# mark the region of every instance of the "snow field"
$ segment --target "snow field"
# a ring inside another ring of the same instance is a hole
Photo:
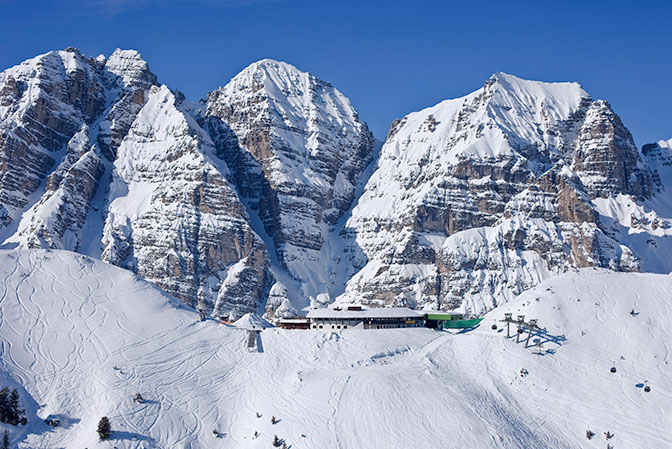
[[[436,447],[563,448],[607,447],[603,432],[611,431],[613,448],[669,448],[672,441],[672,382],[669,365],[672,276],[627,274],[588,269],[553,278],[488,314],[479,328],[457,334],[426,329],[410,329],[330,332],[263,330],[260,353],[246,351],[246,331],[208,321],[200,322],[198,314],[126,271],[70,252],[32,250],[0,253],[0,382],[21,387],[29,423],[25,428],[9,427],[20,448],[35,448],[269,448],[275,434],[294,448],[432,448]],[[490,325],[508,311],[537,319],[545,330],[541,349],[506,339],[500,322],[496,331]],[[102,415],[109,415],[114,432],[111,442],[99,443],[94,428]],[[52,429],[40,420],[58,414],[66,425]],[[139,405],[131,399],[139,391],[146,401]],[[646,380],[653,390],[647,394],[638,385]],[[590,442],[584,435],[589,428],[597,434]],[[608,372],[614,361],[618,372]]]

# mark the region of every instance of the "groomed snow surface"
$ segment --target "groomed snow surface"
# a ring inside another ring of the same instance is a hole
[[[351,448],[606,448],[672,448],[672,379],[670,361],[672,302],[672,275],[626,274],[590,269],[553,278],[490,313],[478,329],[457,334],[424,329],[343,331],[337,332],[263,330],[258,353],[246,350],[247,331],[208,320],[201,323],[198,314],[128,272],[80,255],[59,251],[0,251],[0,384],[19,388],[29,422],[26,427],[0,426],[11,431],[13,443],[22,448],[270,448],[275,434],[294,449]],[[495,331],[490,326],[507,311],[537,319],[545,329],[542,348],[505,339],[501,323]],[[111,442],[99,442],[95,430],[99,418],[109,416],[114,432]],[[60,418],[61,427],[48,427],[42,419]],[[139,404],[132,400],[138,391],[146,401]],[[596,434],[592,441],[585,438],[586,429]],[[606,442],[604,431],[615,435]],[[643,392],[645,380],[652,390]],[[609,372],[614,362],[618,372]]]

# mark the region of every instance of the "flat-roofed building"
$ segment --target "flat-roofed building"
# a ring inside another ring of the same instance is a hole
[[[423,313],[404,307],[364,308],[356,305],[343,307],[315,309],[309,311],[307,317],[310,321],[310,328],[314,330],[364,329],[378,329],[397,328],[424,327],[424,318]]]
[[[424,313],[425,323],[426,327],[433,328],[437,328],[442,329],[446,321],[461,320],[463,319],[463,314],[455,312],[429,311],[423,311]]]
[[[310,321],[308,318],[300,317],[293,317],[291,318],[282,318],[278,320],[276,324],[280,327],[284,329],[310,329]]]

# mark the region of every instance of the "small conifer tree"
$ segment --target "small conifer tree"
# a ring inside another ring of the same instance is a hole
[[[18,392],[16,389],[12,389],[9,399],[9,414],[7,422],[13,425],[19,424],[22,420],[24,414],[24,410],[20,408],[20,397]]]
[[[10,408],[9,395],[9,390],[6,386],[0,390],[0,422],[7,423],[9,418],[10,413],[9,412]]]
[[[273,445],[275,447],[280,447],[281,445],[279,437],[276,435],[274,436]]]
[[[2,442],[0,449],[9,449],[9,431],[5,430],[3,433]]]
[[[97,432],[101,441],[104,441],[109,439],[112,433],[111,426],[109,419],[105,416],[100,419],[97,429]]]

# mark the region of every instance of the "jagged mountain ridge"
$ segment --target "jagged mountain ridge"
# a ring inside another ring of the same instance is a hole
[[[141,276],[201,310],[210,311],[214,308],[226,312],[240,313],[257,308],[259,300],[270,286],[269,258],[262,241],[251,229],[247,213],[228,178],[229,170],[214,157],[215,149],[210,137],[203,132],[189,115],[181,111],[174,95],[166,86],[151,89],[147,103],[142,109],[118,149],[107,199],[108,204],[102,239],[103,246],[102,260],[134,270]]]
[[[75,49],[70,48],[63,51],[51,52],[31,59],[2,73],[0,77],[3,107],[0,111],[0,126],[2,134],[2,181],[0,211],[3,227],[0,232],[6,238],[17,228],[19,219],[37,192],[42,189],[46,193],[40,201],[47,210],[47,218],[28,213],[23,222],[33,221],[30,231],[23,228],[18,231],[21,238],[28,246],[61,246],[66,249],[77,250],[79,245],[76,236],[82,225],[81,221],[72,221],[64,215],[87,215],[86,203],[91,200],[105,162],[113,159],[116,149],[145,100],[146,90],[156,83],[156,78],[137,52],[117,50],[110,57],[86,58]],[[77,201],[62,201],[64,189],[78,196]],[[62,222],[53,227],[49,216],[60,216]],[[49,172],[58,163],[56,170]]]
[[[649,159],[641,157],[630,134],[605,100],[593,100],[577,83],[547,83],[523,80],[500,72],[489,79],[482,88],[462,98],[445,101],[393,123],[379,157],[378,165],[347,224],[352,260],[360,269],[348,283],[343,301],[359,298],[376,305],[394,304],[421,307],[459,308],[478,315],[530,288],[550,276],[578,267],[599,266],[622,271],[638,271],[641,259],[650,251],[624,245],[608,223],[610,217],[598,204],[621,195],[634,203],[650,201],[659,185]],[[669,271],[672,267],[668,262],[655,268]],[[661,222],[670,228],[669,214]]]
[[[116,50],[110,58],[86,58],[73,48],[39,56],[2,74],[3,92],[18,79],[25,87],[12,90],[3,98],[2,127],[7,135],[28,136],[21,141],[5,139],[1,153],[6,163],[2,172],[3,239],[8,245],[29,248],[56,248],[87,253],[136,272],[190,305],[210,312],[214,307],[237,314],[256,309],[270,287],[269,258],[263,243],[250,227],[248,215],[228,177],[228,169],[214,156],[215,150],[211,139],[180,106],[179,101],[167,87],[160,87],[145,61],[134,51]],[[39,158],[40,165],[30,172],[34,181],[22,189],[13,188],[24,173],[34,167],[30,157]],[[27,152],[27,158],[16,158],[17,149]]]
[[[189,304],[218,316],[234,317],[265,308],[269,316],[294,314],[311,300],[324,304],[343,292],[339,300],[463,309],[478,314],[555,274],[577,267],[598,266],[625,271],[662,271],[668,267],[664,255],[671,221],[665,191],[669,143],[661,143],[646,154],[640,154],[626,128],[604,100],[593,100],[577,83],[540,83],[497,73],[478,91],[410,115],[393,125],[376,161],[375,139],[345,96],[326,82],[285,63],[266,59],[253,64],[197,104],[161,85],[137,52],[118,50],[109,58],[86,58],[73,48],[40,56],[0,73],[0,243],[5,247],[70,249],[132,270]],[[356,187],[367,182],[360,196]],[[366,172],[375,163],[370,180]]]
[[[334,224],[354,200],[354,187],[372,158],[373,137],[346,98],[329,84],[288,64],[267,60],[253,64],[200,105],[187,102],[182,95],[160,85],[138,52],[117,50],[110,58],[86,58],[75,49],[45,54],[3,73],[3,126],[9,134],[27,129],[30,136],[54,124],[60,131],[58,141],[34,141],[24,145],[30,156],[16,159],[17,144],[9,142],[2,148],[6,163],[3,167],[2,240],[5,246],[28,248],[46,247],[79,251],[134,271],[190,305],[214,314],[234,318],[244,313],[261,310],[272,297],[270,312],[281,306],[288,312],[310,295],[317,295],[317,285],[335,281],[330,273],[313,278],[321,259],[333,260],[332,235]],[[32,183],[17,193],[15,187],[18,174],[32,165],[35,158],[39,163]],[[14,89],[17,72],[38,77],[33,89]],[[225,108],[237,110],[245,119],[219,118]],[[32,114],[33,97],[47,105]],[[290,181],[296,177],[303,181],[297,190]],[[81,91],[94,92],[80,100]],[[246,111],[246,102],[257,106]]]
[[[333,241],[331,230],[354,200],[355,187],[373,157],[373,136],[345,96],[329,84],[286,63],[266,59],[252,64],[237,75],[225,86],[212,92],[206,100],[202,119],[218,145],[222,157],[233,170],[239,191],[264,224],[262,232],[270,237],[281,268],[277,270],[278,284],[274,290],[286,291],[293,288],[294,301],[316,296],[340,280],[333,267],[339,244]],[[283,280],[279,271],[284,271],[290,275]],[[299,306],[308,305],[304,300]]]

